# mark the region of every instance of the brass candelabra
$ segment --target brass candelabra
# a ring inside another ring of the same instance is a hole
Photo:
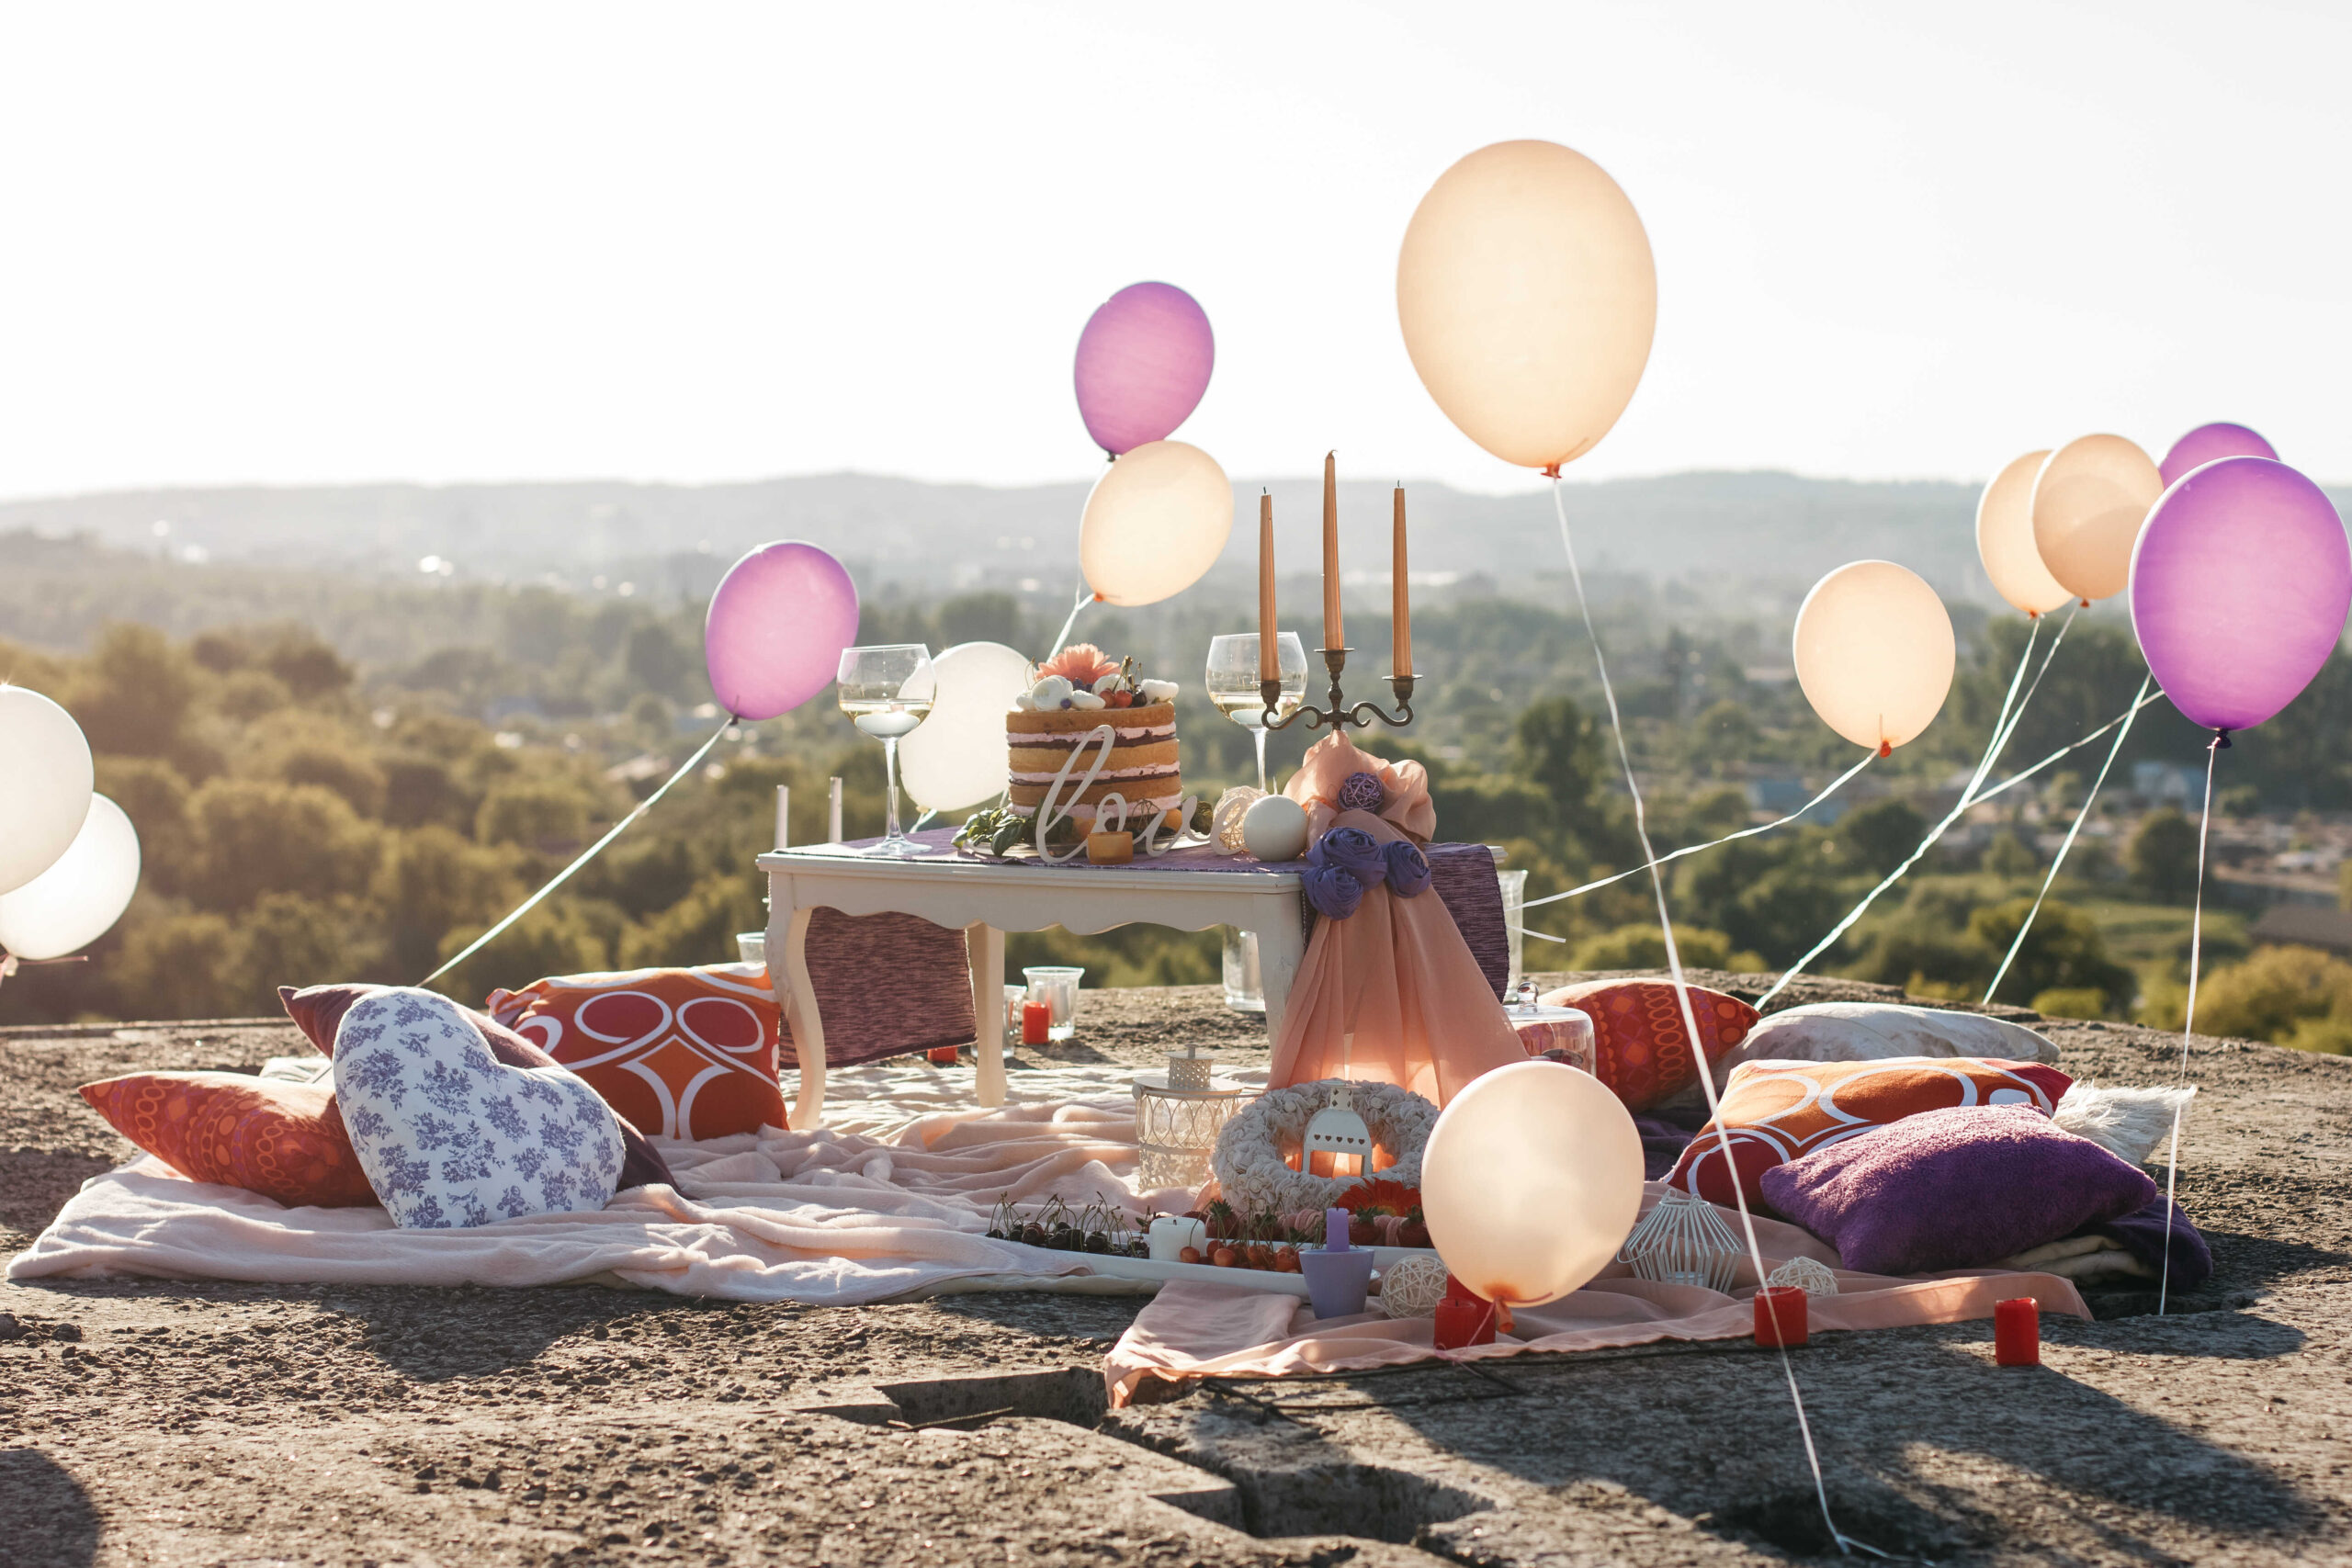
[[[1397,713],[1392,716],[1371,700],[1347,705],[1340,681],[1350,649],[1343,648],[1319,649],[1329,677],[1326,708],[1304,703],[1288,716],[1276,717],[1283,689],[1279,679],[1260,681],[1260,689],[1264,706],[1264,728],[1269,730],[1281,729],[1304,717],[1310,730],[1328,726],[1335,730],[1343,726],[1369,728],[1375,719],[1392,727],[1403,728],[1413,720],[1410,700],[1417,679],[1413,673],[1392,675],[1387,679],[1396,700]]]

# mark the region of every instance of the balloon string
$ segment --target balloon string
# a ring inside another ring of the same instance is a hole
[[[1051,659],[1062,650],[1080,612],[1093,597],[1082,583],[1077,592],[1071,610],[1056,638],[1046,658]]]
[[[2192,934],[2182,1043],[2176,1085],[2186,1085],[2199,978],[2201,943],[2201,906],[2215,761],[2219,750],[2229,743],[2223,731],[2208,746],[2208,764],[2199,834],[2198,868],[2192,918]],[[2166,1314],[2172,1233],[2177,1212],[2176,1198],[2180,1138],[2186,1098],[2176,1101],[2168,1151],[2165,1198],[2166,1234],[2160,1279],[2159,1316]]]
[[[1964,813],[1999,791],[1979,793],[1984,778],[2021,720],[2025,707],[2063,640],[2065,627],[2062,626],[2026,694],[2013,707],[2007,701],[1978,768],[1951,811],[1932,828],[1912,852],[1832,928],[1831,931],[1786,970],[1756,1004],[1759,1011],[1860,919],[1879,897],[1905,875]],[[2031,655],[2034,638],[2032,631],[2009,687],[2014,697]],[[2029,775],[2021,774],[2003,783],[2004,790]]]
[[[627,829],[644,815],[677,783],[694,770],[738,719],[731,714],[680,768],[590,847],[524,902],[419,983],[419,987],[429,986],[492,942],[548,897],[617,838]]]
[[[1744,829],[1708,842],[1683,847],[1658,858],[1657,864],[1662,864],[1733,841],[1768,832],[1794,822],[1813,807],[1822,803],[1859,774],[1878,754],[1867,751],[1860,761],[1799,808],[1773,821]],[[1649,870],[1649,866],[1640,865],[1565,891],[1525,902],[1521,908],[1530,908],[1582,896]]]
[[[1550,472],[1555,513],[1579,613],[1592,648],[1615,746],[1632,799],[1635,829],[1657,907],[1668,968],[1688,1039],[1701,1061],[1700,1077],[1727,1170],[1732,1168],[1728,1131],[1719,1113],[1719,1105],[1674,936],[1660,865],[1646,831],[1645,813],[1600,638],[1592,620],[1565,510],[1561,479],[1555,468]],[[1831,1514],[1820,1462],[1792,1363],[1781,1347],[1781,1359],[1824,1520],[1841,1553],[1849,1552],[1849,1539],[1838,1529]],[[1735,1201],[1759,1290],[1763,1288],[1767,1272],[1744,1193],[1735,1180]]]
[[[2069,828],[2037,895],[1985,992],[1980,1005],[1990,1005],[2004,977],[2016,958],[2084,822],[2087,819],[2103,784],[2129,735],[2135,715],[2147,696],[2153,679],[2152,673],[2144,679],[2088,792]]]

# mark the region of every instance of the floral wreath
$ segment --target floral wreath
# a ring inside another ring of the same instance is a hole
[[[1219,1136],[1211,1163],[1224,1200],[1241,1214],[1271,1212],[1282,1214],[1340,1206],[1342,1196],[1363,1183],[1364,1176],[1322,1177],[1290,1168],[1285,1156],[1299,1156],[1308,1122],[1328,1105],[1332,1089],[1344,1084],[1376,1145],[1393,1156],[1396,1163],[1371,1175],[1418,1190],[1424,1145],[1438,1116],[1438,1108],[1423,1097],[1393,1084],[1355,1080],[1328,1079],[1269,1090],[1228,1122]]]

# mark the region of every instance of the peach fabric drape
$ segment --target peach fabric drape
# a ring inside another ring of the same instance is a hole
[[[1385,885],[1367,890],[1358,912],[1345,919],[1318,919],[1294,986],[1268,1079],[1272,1088],[1340,1077],[1399,1085],[1441,1104],[1485,1071],[1528,1059],[1506,1013],[1442,900],[1430,893],[1399,898]],[[1335,827],[1359,827],[1383,843],[1405,839],[1425,845],[1437,829],[1424,768],[1413,761],[1391,763],[1371,757],[1338,732],[1312,746],[1284,792],[1307,808],[1310,841]],[[1340,785],[1357,772],[1372,773],[1382,781],[1385,800],[1378,813],[1338,808]]]
[[[1298,1298],[1208,1283],[1170,1282],[1146,1306],[1106,1358],[1105,1375],[1114,1406],[1125,1405],[1148,1378],[1179,1382],[1209,1376],[1270,1378],[1365,1369],[1430,1359],[1483,1359],[1532,1351],[1573,1352],[1674,1340],[1734,1339],[1753,1334],[1755,1269],[1743,1258],[1730,1292],[1639,1280],[1622,1263],[1611,1263],[1581,1289],[1547,1306],[1515,1309],[1516,1329],[1487,1346],[1443,1351],[1433,1348],[1431,1319],[1390,1319],[1378,1312],[1318,1321]],[[1834,1250],[1794,1225],[1757,1215],[1753,1223],[1767,1269],[1802,1256],[1826,1264],[1836,1272],[1839,1293],[1808,1301],[1812,1333],[1989,1319],[1998,1300],[2030,1296],[2044,1312],[2091,1316],[2072,1281],[2047,1273],[1976,1269],[1907,1277],[1879,1276],[1843,1269]],[[1645,1187],[1645,1211],[1659,1200],[1663,1183]],[[1720,1208],[1720,1215],[1736,1227],[1736,1214]]]

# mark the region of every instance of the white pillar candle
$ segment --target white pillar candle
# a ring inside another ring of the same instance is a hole
[[[1182,1262],[1180,1254],[1186,1247],[1205,1250],[1205,1224],[1202,1220],[1161,1215],[1151,1222],[1148,1235],[1149,1257],[1153,1261]]]

